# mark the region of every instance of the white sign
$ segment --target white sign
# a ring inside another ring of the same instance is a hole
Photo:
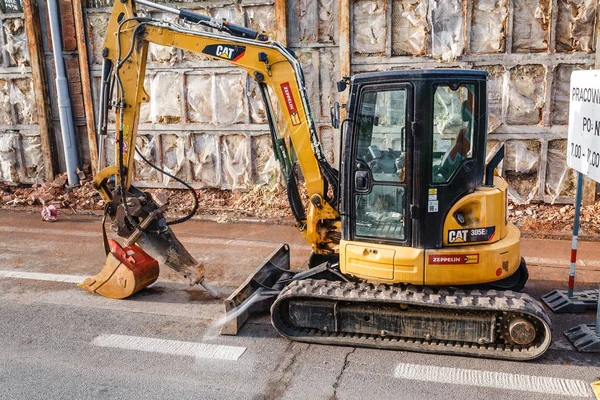
[[[583,71],[574,71],[571,76],[568,136],[567,161],[568,166],[586,175],[596,181],[600,181],[600,70],[587,70]]]

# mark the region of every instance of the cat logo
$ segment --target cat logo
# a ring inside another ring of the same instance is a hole
[[[490,241],[494,238],[495,230],[495,226],[486,227],[469,229],[449,230],[448,233],[448,243],[453,244],[469,242],[481,242]]]
[[[468,230],[450,230],[449,232],[448,239],[449,243],[463,243],[467,241],[467,238]]]
[[[233,48],[227,47],[220,45],[218,45],[216,51],[216,55],[222,57],[222,58],[231,59],[233,54],[234,50]]]
[[[245,53],[245,46],[215,45],[208,45],[203,49],[202,53],[235,62],[239,60]]]

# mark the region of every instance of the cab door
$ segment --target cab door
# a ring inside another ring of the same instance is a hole
[[[346,191],[347,211],[345,227],[350,228],[341,243],[340,255],[343,262],[342,269],[347,273],[363,278],[388,282],[407,282],[418,283],[422,281],[422,251],[411,248],[411,222],[409,211],[411,202],[412,142],[411,124],[413,112],[413,87],[409,84],[365,85],[360,91],[358,105],[355,111],[351,140],[345,142],[350,148],[349,166],[343,171],[347,174]]]

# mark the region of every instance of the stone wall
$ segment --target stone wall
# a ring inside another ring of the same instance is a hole
[[[137,145],[145,157],[170,173],[182,178],[196,187],[213,187],[225,189],[248,189],[257,184],[274,183],[278,175],[278,166],[271,150],[271,142],[263,104],[257,86],[244,72],[224,62],[215,61],[201,55],[168,47],[150,44],[145,87],[150,96],[150,102],[142,105]],[[238,24],[246,24],[256,30],[274,31],[274,10],[272,1],[242,1],[234,4],[186,3],[185,7],[196,12],[223,18]],[[105,2],[88,2],[87,12],[92,60],[92,74],[94,81],[94,98],[98,99],[102,57],[101,53],[110,11]],[[136,154],[136,178],[140,187],[178,187],[178,183],[159,173],[141,161]],[[107,141],[107,156],[109,164],[114,161],[114,130]],[[140,13],[156,18],[174,20],[173,16],[140,8]]]
[[[0,181],[11,184],[40,182],[44,177],[44,164],[42,158],[39,127],[37,121],[36,100],[34,95],[29,56],[25,31],[23,11],[20,1],[14,0],[0,1],[0,155]]]
[[[489,131],[488,148],[491,154],[502,143],[506,144],[507,156],[500,169],[510,184],[510,193],[515,202],[544,201],[573,201],[577,175],[566,167],[566,149],[569,83],[571,70],[592,68],[595,60],[594,36],[597,29],[597,2],[590,0],[450,0],[357,0],[350,3],[353,11],[352,30],[352,73],[390,69],[450,67],[488,70]]]
[[[473,68],[489,72],[489,131],[488,150],[492,151],[504,143],[508,153],[500,169],[510,183],[510,193],[517,202],[540,201],[572,202],[575,188],[575,175],[565,164],[570,72],[594,66],[597,23],[597,1],[586,0],[287,0],[286,43],[296,54],[304,68],[312,111],[328,157],[335,165],[339,162],[338,133],[329,126],[329,107],[341,98],[335,89],[335,82],[348,67],[339,64],[349,52],[351,73],[410,68]],[[246,189],[261,183],[274,184],[278,176],[278,168],[272,154],[263,105],[253,80],[229,65],[181,50],[151,45],[145,85],[152,101],[143,105],[137,145],[147,158],[198,187],[215,187],[225,189]],[[19,139],[8,129],[35,122],[27,88],[27,54],[14,49],[19,33],[13,14],[3,15],[3,49],[0,79],[1,137],[24,141],[23,129]],[[169,6],[181,7],[246,25],[258,30],[275,31],[275,0],[223,1],[170,1]],[[111,5],[110,0],[87,0],[85,11],[94,99],[98,98],[102,47]],[[176,183],[136,160],[136,185],[150,187],[179,187]],[[27,160],[15,161],[16,175],[2,166],[1,180],[32,181],[39,171],[22,172]],[[110,134],[106,149],[109,164],[114,160],[114,132]],[[350,4],[350,20],[339,21],[340,4]],[[350,48],[340,48],[340,34],[350,30]],[[0,156],[7,160],[5,148],[15,148],[11,141],[0,139]],[[144,14],[173,20],[171,15],[141,9]],[[14,157],[22,150],[13,150]],[[18,78],[10,74],[19,71]]]

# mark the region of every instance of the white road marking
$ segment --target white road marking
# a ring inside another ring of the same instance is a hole
[[[245,347],[241,347],[190,342],[143,337],[130,336],[110,334],[105,334],[95,338],[91,343],[97,346],[125,349],[176,355],[191,356],[198,358],[205,358],[235,361],[239,359],[246,349]]]
[[[455,384],[521,391],[577,397],[590,397],[591,394],[587,383],[580,380],[564,379],[551,377],[535,376],[497,372],[464,369],[401,363],[396,368],[394,374],[396,378],[450,384]]]
[[[0,277],[23,279],[61,282],[70,283],[74,283],[78,284],[82,282],[86,277],[85,276],[42,273],[28,272],[14,271],[0,270]]]

